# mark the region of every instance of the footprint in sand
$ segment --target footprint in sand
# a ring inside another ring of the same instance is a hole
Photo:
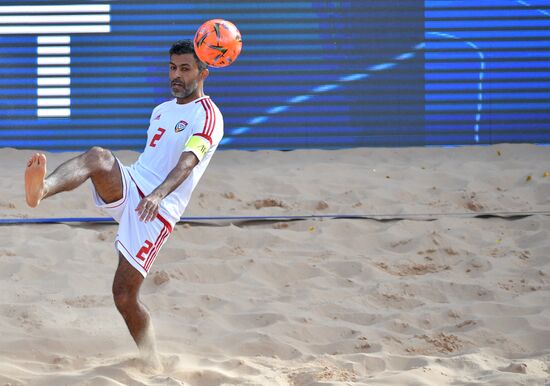
[[[517,373],[526,374],[527,372],[527,364],[523,363],[512,363],[506,367],[499,368],[498,370],[505,372]]]

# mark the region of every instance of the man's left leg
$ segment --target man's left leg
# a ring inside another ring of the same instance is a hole
[[[162,367],[157,353],[154,332],[149,313],[145,306],[139,299],[139,290],[144,278],[119,252],[119,264],[115,274],[112,291],[116,307],[124,319],[129,330],[140,351],[143,359],[148,365],[155,369],[161,369]]]
[[[73,190],[90,178],[97,193],[107,203],[115,202],[123,197],[123,185],[121,173],[118,163],[114,155],[108,150],[95,146],[84,153],[65,162],[54,170],[49,176],[45,179],[47,159],[44,154],[36,153],[29,159],[25,173],[25,188],[27,205],[34,208],[39,205],[41,200],[60,192]]]

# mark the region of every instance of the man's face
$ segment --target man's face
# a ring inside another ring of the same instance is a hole
[[[196,62],[192,53],[188,54],[183,54],[179,55],[175,54],[170,56],[169,75],[171,86],[171,92],[174,97],[181,98],[186,98],[196,91],[200,80],[200,73]]]

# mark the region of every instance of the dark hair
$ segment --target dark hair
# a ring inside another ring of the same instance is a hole
[[[207,68],[207,64],[201,61],[196,54],[194,49],[194,45],[192,40],[187,39],[185,40],[180,40],[175,42],[171,47],[169,51],[170,56],[174,55],[179,55],[192,53],[194,57],[198,67],[199,71],[201,71]]]

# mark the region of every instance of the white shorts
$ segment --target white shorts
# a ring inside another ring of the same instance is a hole
[[[92,184],[92,191],[96,206],[103,210],[119,223],[119,227],[115,243],[115,247],[126,259],[130,264],[146,277],[159,251],[172,231],[174,224],[168,221],[165,216],[159,214],[155,220],[145,223],[141,221],[135,210],[144,194],[132,178],[127,168],[117,159],[122,174],[123,190],[123,196],[120,200],[108,204],[103,201]]]

